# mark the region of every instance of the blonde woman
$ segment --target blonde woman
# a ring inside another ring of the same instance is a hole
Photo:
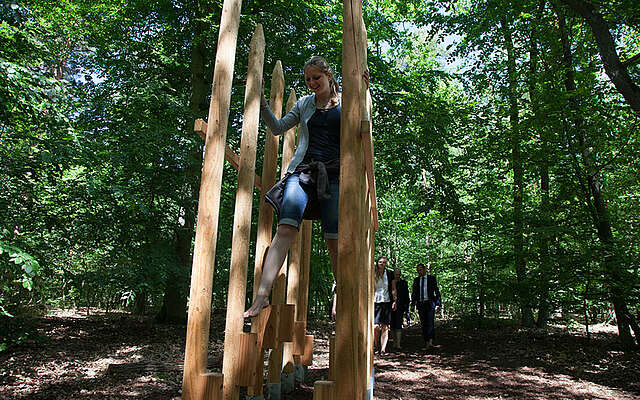
[[[336,274],[337,257],[340,138],[341,102],[339,86],[329,65],[325,59],[319,56],[314,56],[304,65],[304,78],[307,86],[313,93],[298,100],[292,110],[279,120],[274,115],[268,105],[263,93],[261,105],[261,116],[274,135],[278,135],[299,124],[300,129],[298,146],[291,161],[288,166],[286,176],[275,185],[266,195],[266,199],[274,208],[278,216],[278,226],[264,262],[262,278],[253,303],[245,313],[243,317],[254,317],[267,305],[273,282],[299,229],[303,219],[321,219],[323,235],[329,252],[334,278]],[[368,71],[363,78],[368,86]]]
[[[377,259],[376,264],[374,281],[374,350],[377,349],[381,355],[385,354],[388,341],[389,328],[391,321],[391,312],[397,308],[397,296],[396,283],[393,271],[386,269],[387,261],[387,257],[383,256]]]

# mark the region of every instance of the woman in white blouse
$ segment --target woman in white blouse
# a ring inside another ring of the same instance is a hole
[[[396,284],[393,271],[386,269],[387,261],[387,257],[383,256],[377,259],[376,264],[374,282],[375,282],[374,303],[374,350],[377,348],[380,354],[385,354],[388,340],[388,335],[391,318],[391,311],[396,308],[396,301],[397,297]]]

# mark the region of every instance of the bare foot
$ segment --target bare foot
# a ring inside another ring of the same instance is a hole
[[[244,314],[244,318],[252,318],[258,315],[263,308],[268,306],[269,304],[268,298],[265,296],[257,296],[248,310]]]

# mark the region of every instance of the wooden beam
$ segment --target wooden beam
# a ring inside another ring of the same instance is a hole
[[[367,366],[361,359],[361,354],[364,338],[361,321],[365,316],[360,314],[360,286],[367,282],[361,282],[361,271],[367,261],[362,255],[367,240],[362,233],[364,210],[367,198],[365,164],[361,132],[361,122],[364,118],[363,96],[366,90],[363,80],[366,50],[363,49],[362,4],[361,0],[344,0],[343,7],[342,74],[343,78],[342,107],[340,145],[340,181],[339,224],[337,283],[337,299],[335,365],[335,397],[339,399],[362,399],[366,391],[365,379]]]
[[[263,264],[272,239],[273,219],[273,209],[265,200],[262,194],[259,201],[259,209],[254,269],[253,300],[257,294],[262,275]],[[265,145],[262,175],[266,188],[271,188],[275,183],[278,156],[279,136],[274,135],[267,129],[265,140]],[[277,61],[272,74],[270,97],[270,107],[278,120],[282,113],[284,90],[284,79],[281,62]],[[256,397],[263,397],[264,346],[261,346],[261,353],[256,365],[256,380],[254,385],[248,388],[248,395]],[[255,322],[260,315],[252,320],[252,331],[254,331]]]
[[[204,154],[198,209],[198,213],[190,289],[188,321],[185,350],[185,358],[182,391],[182,400],[200,400],[205,398],[207,385],[200,385],[206,372],[210,322],[212,286],[214,271],[224,157],[228,119],[241,5],[241,0],[225,0],[223,5],[214,72],[211,99],[207,121],[215,122],[208,126]]]
[[[287,291],[286,302],[294,308],[294,321],[297,314],[300,287],[302,236],[302,230],[303,226],[301,226],[290,246],[289,255],[289,263],[287,277]],[[285,343],[283,347],[283,371],[289,373],[294,373],[294,358],[293,343]]]
[[[336,385],[334,381],[316,381],[314,385],[314,391],[313,400],[335,400],[338,398],[336,394]]]
[[[240,341],[244,339],[243,331],[247,273],[250,244],[251,221],[253,202],[253,193],[260,108],[261,89],[263,70],[265,43],[262,25],[258,23],[251,41],[244,104],[244,111],[241,142],[241,150],[238,173],[238,187],[236,195],[232,242],[231,262],[229,272],[229,282],[222,372],[224,376],[223,400],[239,400],[238,384],[247,385],[254,383],[250,380],[242,380],[245,372],[255,374],[255,362],[244,363],[250,352],[254,355],[259,351],[256,344],[251,351],[246,347],[250,345]],[[255,334],[251,334],[254,338],[250,343],[256,343]]]
[[[234,169],[238,170],[240,163],[240,157],[227,145],[225,145],[225,152],[224,156],[226,161],[230,163]],[[206,141],[207,124],[204,120],[200,119],[196,119],[194,125],[194,130],[202,139]],[[254,181],[254,185],[258,190],[262,192],[262,186],[261,179],[259,175],[255,174]],[[273,184],[268,187],[270,188]]]
[[[274,282],[272,293],[272,305],[284,304],[286,300],[286,291],[288,260],[285,260]],[[268,369],[268,383],[279,383],[282,371],[283,351],[283,344],[281,343],[270,353]],[[284,133],[283,147],[281,167],[281,179],[286,173],[287,167],[294,153],[295,145],[296,128],[292,128]],[[295,105],[297,100],[295,92],[292,90],[287,101],[286,112],[289,112]]]

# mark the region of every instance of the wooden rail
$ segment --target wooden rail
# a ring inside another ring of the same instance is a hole
[[[240,165],[240,157],[227,145],[225,145],[225,160],[231,164],[234,169],[238,170]],[[194,131],[206,142],[207,123],[202,119],[196,119],[194,125]],[[254,181],[254,185],[258,190],[262,192],[262,186],[261,177],[255,173]]]

